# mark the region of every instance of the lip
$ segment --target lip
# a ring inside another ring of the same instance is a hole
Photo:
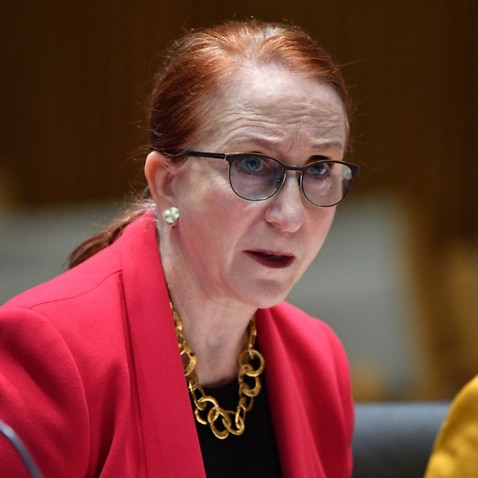
[[[285,253],[269,251],[261,250],[249,250],[245,252],[254,260],[260,264],[267,267],[275,269],[287,268],[287,267],[291,266],[295,259],[294,255]]]

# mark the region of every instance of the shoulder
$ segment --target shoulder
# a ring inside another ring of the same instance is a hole
[[[122,353],[124,329],[121,311],[121,274],[113,268],[105,269],[102,274],[96,271],[88,273],[89,265],[85,264],[58,277],[21,294],[0,307],[0,342],[4,351],[9,350],[10,363],[24,364],[28,363],[32,375],[64,377],[70,382],[74,375],[79,381],[78,371],[90,370],[95,372],[108,367],[110,362],[115,360],[115,356]],[[0,353],[0,363],[4,364],[8,357]]]
[[[80,340],[85,334],[91,336],[93,331],[100,325],[100,321],[107,322],[110,315],[107,310],[117,314],[121,307],[120,293],[121,289],[122,275],[121,269],[111,250],[105,250],[76,267],[15,297],[0,307],[0,328],[3,329],[14,322],[19,333],[28,335],[32,327],[41,326],[44,331],[56,329],[69,342],[73,343]]]
[[[330,456],[338,457],[343,450],[345,456],[340,460],[347,460],[347,469],[350,465],[350,444],[353,431],[354,415],[348,359],[340,340],[330,326],[321,320],[311,316],[304,311],[288,303],[281,303],[274,308],[257,311],[258,342],[266,360],[266,373],[268,377],[268,387],[279,395],[283,395],[283,389],[295,390],[289,395],[294,406],[303,408],[305,416],[309,417],[311,423],[322,423],[325,428],[334,431],[324,442],[322,434],[312,425],[311,434],[315,436],[319,447],[330,452]]]
[[[309,344],[316,346],[319,341],[324,346],[341,351],[343,348],[340,340],[337,335],[330,326],[320,319],[313,317],[303,310],[287,302],[282,303],[270,309],[260,311],[259,315],[260,319],[275,329],[283,336],[302,344]]]
[[[458,478],[470,476],[478,476],[478,399],[478,375],[467,383],[454,399],[447,417],[437,438],[432,456],[427,469],[426,478]]]
[[[337,380],[341,382],[341,386],[348,390],[349,372],[349,365],[345,350],[339,338],[329,325],[321,320],[311,316],[304,311],[291,304],[284,302],[270,309],[260,310],[257,317],[258,337],[261,347],[265,347],[270,354],[280,350],[287,355],[287,360],[298,373],[304,368],[304,364],[314,369],[316,373],[328,378],[333,381]]]
[[[141,262],[141,268],[150,258],[139,245],[143,240],[143,233],[147,230],[149,239],[148,250],[156,251],[155,245],[154,227],[148,219],[150,215],[145,215],[127,227],[123,235],[111,245],[100,251],[82,263],[50,280],[28,290],[7,301],[0,309],[5,312],[13,308],[20,309],[33,309],[39,312],[61,310],[63,306],[68,308],[71,313],[75,313],[75,305],[98,308],[104,303],[109,304],[116,294],[109,293],[121,288],[122,273],[129,264]]]
[[[149,224],[147,238],[144,238],[144,225],[141,219],[129,226],[117,241],[77,266],[51,280],[29,290],[13,298],[0,307],[0,334],[7,329],[25,339],[31,336],[33,330],[38,327],[42,332],[36,337],[46,343],[59,335],[74,354],[86,358],[93,357],[105,351],[112,352],[123,348],[127,312],[125,302],[125,275],[130,274],[129,284],[138,284],[138,274],[147,282],[151,269],[157,266],[151,258],[157,251],[154,225]]]

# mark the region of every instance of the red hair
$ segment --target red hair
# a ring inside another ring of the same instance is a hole
[[[266,23],[252,20],[247,22],[234,21],[204,30],[192,32],[173,44],[163,68],[157,77],[151,98],[149,121],[150,143],[152,148],[170,156],[180,155],[190,144],[204,121],[207,108],[223,87],[241,67],[249,65],[260,66],[274,64],[294,73],[330,84],[340,96],[347,116],[350,120],[350,102],[346,86],[338,67],[329,54],[308,35],[297,27],[278,23]]]
[[[297,27],[280,23],[270,23],[251,20],[247,21],[233,21],[202,30],[190,32],[174,43],[168,52],[163,67],[155,79],[149,106],[149,128],[150,148],[158,151],[173,160],[182,158],[182,153],[191,144],[205,122],[205,118],[212,121],[210,108],[212,101],[222,93],[222,86],[227,84],[241,67],[252,66],[276,65],[289,71],[331,85],[342,100],[346,115],[350,124],[351,108],[348,92],[338,66],[328,53],[307,34]],[[150,202],[141,201],[128,210],[123,216],[81,244],[70,256],[70,267],[76,265],[113,242],[119,237],[126,226],[146,210]]]

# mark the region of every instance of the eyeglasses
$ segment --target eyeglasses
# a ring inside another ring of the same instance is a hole
[[[299,172],[298,183],[306,199],[312,204],[319,207],[331,207],[341,202],[350,190],[354,175],[360,170],[357,165],[339,161],[325,160],[316,161],[304,167],[295,167],[287,166],[272,157],[254,153],[234,153],[230,154],[203,152],[185,150],[185,156],[225,159],[229,165],[229,180],[232,190],[241,198],[252,201],[261,201],[272,197],[279,191],[285,182],[288,170]]]

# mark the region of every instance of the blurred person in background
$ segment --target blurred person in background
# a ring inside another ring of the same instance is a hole
[[[466,384],[453,400],[450,410],[437,438],[432,455],[424,478],[469,478],[478,477],[478,376],[477,376]]]

